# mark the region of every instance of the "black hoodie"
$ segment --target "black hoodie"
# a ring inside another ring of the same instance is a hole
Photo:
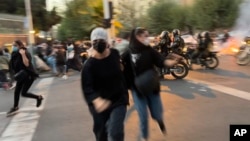
[[[129,47],[130,50],[125,54],[123,60],[125,69],[124,71],[127,82],[128,87],[130,88],[134,86],[134,74],[132,71],[134,70],[131,68],[132,63],[135,66],[135,73],[137,77],[139,75],[150,69],[155,69],[155,66],[158,67],[162,68],[164,65],[164,57],[158,52],[148,45],[148,46],[145,45],[136,39],[135,34],[135,30],[133,30],[131,34],[130,42]],[[159,91],[159,87],[158,89],[155,91]]]
[[[19,54],[19,50],[17,51],[12,52],[11,57],[10,63],[12,70],[13,68],[14,73],[18,73],[20,70],[24,70],[28,71],[28,73],[32,78],[36,78],[40,76],[36,73],[36,72],[34,68],[32,63],[32,59],[30,54],[27,50],[26,48],[25,51],[27,57],[29,61],[29,66],[27,67],[24,65],[22,57],[20,53]]]

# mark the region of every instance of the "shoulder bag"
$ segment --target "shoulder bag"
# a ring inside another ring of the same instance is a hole
[[[134,83],[136,88],[139,92],[140,94],[145,95],[151,94],[156,90],[159,85],[159,77],[156,71],[152,68],[145,71],[141,74],[140,75],[136,75],[135,66],[135,65],[130,59],[132,69],[134,76]],[[130,56],[131,58],[131,53]]]

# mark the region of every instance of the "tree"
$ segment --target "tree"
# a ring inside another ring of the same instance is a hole
[[[33,20],[34,28],[37,31],[41,30],[43,31],[47,31],[54,25],[60,22],[61,18],[56,11],[56,8],[53,8],[52,11],[48,11],[45,9],[46,5],[45,0],[31,0],[31,7]],[[2,13],[15,14],[22,15],[26,15],[24,0],[1,0],[0,3],[0,12]]]
[[[136,0],[120,0],[119,3],[118,7],[115,7],[121,12],[117,13],[117,18],[122,25],[123,25],[123,29],[121,30],[130,30],[138,26],[145,26],[145,15],[143,15],[144,6],[137,7],[140,5],[137,5],[138,1]]]
[[[177,28],[183,30],[187,27],[192,27],[196,29],[205,30],[211,30],[219,28],[229,28],[233,26],[238,15],[238,10],[239,12],[238,6],[242,0],[196,0],[193,5],[189,6],[184,6],[172,1],[160,0],[148,9],[147,19],[145,22],[147,26],[152,32],[159,33],[163,30],[171,30]]]
[[[73,0],[67,4],[67,9],[65,12],[65,16],[62,22],[58,32],[58,37],[60,40],[64,40],[68,38],[69,37],[71,37],[75,39],[82,39],[90,34],[91,30],[95,27],[104,25],[103,24],[103,7],[102,0],[94,0],[96,1],[88,0]]]
[[[240,1],[238,0],[211,0],[207,1],[201,0],[196,0],[196,1],[193,8],[193,13],[195,21],[194,23],[197,27],[201,29],[212,30],[218,28],[228,28],[232,26],[233,26],[238,14],[238,7],[240,3]]]
[[[183,8],[175,3],[166,1],[161,1],[158,3],[149,8],[147,16],[148,17],[147,22],[147,26],[151,31],[155,33],[159,33],[164,30],[171,30],[176,28],[180,29],[184,27],[185,25],[185,12]]]

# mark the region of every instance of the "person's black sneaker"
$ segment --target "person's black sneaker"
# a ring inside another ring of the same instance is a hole
[[[165,125],[163,121],[159,122],[158,122],[160,129],[164,135],[167,135],[167,131]]]
[[[18,107],[13,107],[13,109],[12,107],[8,113],[7,111],[7,117],[13,116],[13,115],[17,114],[17,113],[19,109]]]
[[[43,96],[40,95],[37,100],[37,105],[35,106],[40,107],[41,103],[42,105]]]

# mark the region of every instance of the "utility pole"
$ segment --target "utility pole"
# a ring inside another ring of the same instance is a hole
[[[26,14],[28,22],[28,44],[29,50],[31,54],[32,58],[32,62],[35,66],[34,60],[33,53],[33,47],[35,43],[34,34],[35,33],[33,29],[33,23],[32,19],[31,6],[30,0],[25,0],[25,4]]]
[[[104,16],[104,20],[107,20],[111,18],[110,15],[109,0],[103,0],[103,4]],[[111,32],[110,28],[105,29],[107,30],[108,36],[108,41],[110,44],[111,40]]]
[[[34,33],[35,33],[33,29],[33,24],[31,11],[31,7],[30,0],[25,0],[25,4],[26,14],[28,21],[28,36],[29,34],[28,39],[29,39],[28,42],[29,45],[34,45],[35,42],[34,37]]]

